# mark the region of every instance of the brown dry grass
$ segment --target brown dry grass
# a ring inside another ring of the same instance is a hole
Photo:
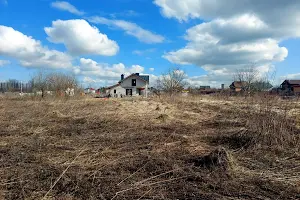
[[[285,109],[279,99],[252,98],[245,100],[241,98],[228,98],[197,96],[188,98],[137,99],[109,100],[95,99],[40,101],[0,98],[0,199],[202,199],[300,199],[300,171],[299,134],[297,127],[297,115],[299,107],[297,102],[289,102]]]

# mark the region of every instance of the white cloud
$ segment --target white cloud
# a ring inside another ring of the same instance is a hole
[[[140,55],[139,56],[143,55],[144,52],[140,50],[134,50],[132,53],[136,55]]]
[[[3,66],[7,65],[11,63],[9,60],[0,60],[0,67]]]
[[[104,63],[99,63],[91,59],[81,58],[80,61],[80,65],[74,68],[74,71],[76,74],[88,77],[94,77],[99,80],[107,81],[111,81],[110,80],[115,82],[119,80],[120,80],[121,73],[122,74],[128,75],[134,73],[141,73],[144,71],[144,67],[143,67],[139,65],[133,65],[129,67],[127,67],[122,63],[115,64],[111,65]]]
[[[142,28],[136,24],[134,23],[122,20],[113,20],[102,17],[95,16],[97,17],[90,17],[88,20],[93,23],[100,24],[104,24],[114,28],[116,28],[124,30],[126,34],[136,37],[138,40],[142,42],[151,44],[152,43],[160,43],[164,42],[165,38],[162,36],[151,32]]]
[[[153,72],[155,69],[153,68],[149,68],[149,71]]]
[[[281,76],[281,78],[282,80],[287,79],[291,80],[294,79],[298,79],[299,81],[300,77],[300,73],[296,73],[294,74],[288,74],[284,76]]]
[[[183,48],[179,50],[170,52],[163,56],[173,63],[182,64],[193,64],[207,68],[206,66],[212,66],[217,68],[231,66],[235,66],[236,70],[241,65],[248,65],[252,63],[261,64],[278,61],[283,61],[287,57],[288,53],[287,49],[284,47],[279,47],[278,41],[271,39],[264,39],[259,41],[229,44],[220,44],[218,39],[214,38],[210,40],[206,39],[202,41],[196,41],[193,39],[189,40],[188,44]],[[196,38],[203,37],[206,33],[198,32]]]
[[[96,83],[97,81],[96,80],[91,78],[92,77],[84,77],[83,80],[84,83]]]
[[[64,21],[62,20],[52,21],[52,27],[46,27],[45,31],[49,37],[48,36],[48,40],[54,43],[61,43],[65,45],[69,52],[73,55],[82,55],[91,54],[107,56],[111,56],[116,55],[119,50],[118,44],[114,41],[109,39],[106,35],[101,33],[96,27],[92,27],[87,21],[83,20],[68,20]]]
[[[300,73],[295,73],[293,74],[288,74],[282,75],[278,77],[277,77],[271,82],[274,87],[279,87],[284,80],[300,80]]]
[[[55,1],[57,2],[52,2],[51,5],[52,7],[60,10],[67,11],[73,14],[78,15],[80,16],[86,14],[82,11],[80,11],[74,6],[68,2],[64,1]]]
[[[54,68],[68,68],[72,66],[71,62],[72,58],[68,55],[62,52],[54,50],[50,50],[46,47],[42,46],[41,42],[32,38],[31,36],[27,36],[20,32],[13,29],[14,28],[4,26],[0,26],[0,55],[2,56],[14,58],[20,61],[20,64],[26,67],[31,67]]]
[[[114,85],[119,81],[117,80],[107,80],[99,78],[92,78],[87,76],[85,77],[84,77],[82,81],[84,81],[82,82],[88,85],[93,85],[97,87],[98,86],[99,88],[100,84],[102,86],[109,86]]]
[[[83,80],[84,83],[90,84],[97,83],[104,84],[107,82],[105,80],[101,79],[94,78],[88,77],[84,77]]]
[[[249,14],[253,13],[257,14],[259,18],[267,23],[278,24],[284,25],[284,22],[296,22],[299,15],[300,6],[300,2],[297,0],[281,1],[283,0],[266,0],[262,1],[258,0],[257,1],[241,0],[226,0],[228,1],[218,0],[211,1],[203,0],[184,0],[186,1],[178,0],[153,0],[154,3],[161,8],[161,13],[165,16],[169,18],[175,18],[179,20],[187,20],[190,18],[199,18],[203,19],[208,20],[216,18],[230,18],[234,16],[242,15],[246,13]]]
[[[132,52],[133,54],[141,56],[142,55],[155,52],[157,50],[154,48],[149,48],[151,49],[139,50],[135,50]]]
[[[293,0],[284,2],[280,0],[248,1],[249,0],[230,0],[226,1],[218,0],[213,1],[199,0],[189,0],[185,1],[175,0],[156,0],[153,2],[161,8],[161,12],[165,17],[174,18],[182,22],[192,18],[198,18],[206,21],[187,30],[185,36],[187,43],[183,48],[166,53],[163,57],[176,64],[193,64],[203,68],[208,74],[205,76],[197,77],[198,80],[214,83],[215,80],[218,84],[224,81],[228,82],[232,80],[232,73],[237,69],[243,68],[255,63],[258,69],[265,73],[273,68],[273,63],[284,61],[288,54],[287,48],[280,46],[280,42],[287,39],[300,37],[300,19],[300,1]]]
[[[121,12],[115,13],[111,13],[108,15],[112,18],[123,17],[135,17],[140,16],[140,13],[137,12],[133,10],[126,10]]]
[[[231,73],[219,73],[211,72],[208,74],[199,76],[195,76],[187,77],[185,80],[189,85],[194,87],[205,86],[210,86],[214,88],[220,88],[221,86],[221,84],[225,84],[225,87],[228,87],[231,83],[233,78],[233,74]]]

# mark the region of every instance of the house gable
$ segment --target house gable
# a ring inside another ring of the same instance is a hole
[[[145,81],[144,82],[149,84],[149,76],[147,75],[141,75],[141,76],[134,73],[130,75],[124,79],[119,82],[120,83],[121,83],[127,80],[128,79],[140,79],[141,81]]]
[[[300,80],[285,80],[291,85],[300,85]]]
[[[136,75],[132,75],[126,78],[122,81],[121,81],[120,85],[124,88],[145,88],[145,87],[147,83],[145,80]],[[135,84],[132,83],[135,82]]]
[[[139,74],[132,74],[129,76],[125,78],[124,77],[123,73],[121,76],[121,79],[117,84],[106,88],[106,93],[108,93],[113,97],[121,97],[130,95],[134,96],[139,95],[146,95],[147,97],[147,92],[145,92],[149,83],[149,77],[148,75],[144,75],[140,76]]]
[[[286,85],[291,86],[293,85],[294,87],[294,85],[297,86],[299,85],[300,87],[300,80],[284,80],[282,84],[280,85],[284,86],[288,86]]]
[[[300,80],[284,80],[280,86],[281,92],[284,94],[290,95],[293,94],[299,94],[300,92]]]

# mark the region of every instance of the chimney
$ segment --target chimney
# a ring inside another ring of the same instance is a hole
[[[224,90],[225,89],[225,85],[223,84],[221,84],[221,89]]]
[[[121,74],[121,81],[124,80],[124,74]]]
[[[139,76],[139,73],[134,73],[138,76]]]

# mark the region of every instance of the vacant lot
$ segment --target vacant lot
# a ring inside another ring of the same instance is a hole
[[[284,101],[269,97],[249,98],[199,97],[137,100],[128,99],[116,100],[92,99],[60,101],[38,101],[0,98],[0,199],[172,199],[300,199],[300,142],[299,135],[300,105],[296,102]]]

